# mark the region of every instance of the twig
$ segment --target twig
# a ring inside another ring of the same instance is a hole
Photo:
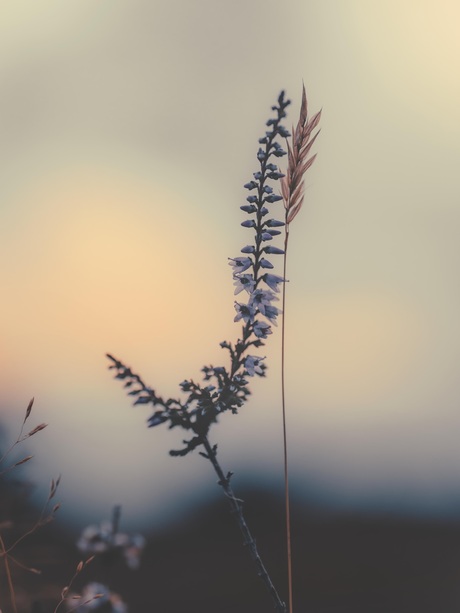
[[[256,566],[258,575],[262,580],[266,586],[274,603],[275,609],[278,613],[286,613],[286,605],[280,598],[261,559],[254,539],[245,520],[242,509],[241,503],[242,501],[236,498],[230,485],[230,480],[231,474],[226,476],[217,459],[215,447],[211,446],[207,437],[205,436],[202,443],[206,451],[206,455],[209,459],[219,479],[218,483],[222,488],[226,496],[229,500],[237,522],[244,538],[244,543],[247,547]]]

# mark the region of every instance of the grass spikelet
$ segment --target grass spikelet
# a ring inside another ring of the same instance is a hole
[[[308,120],[308,106],[305,88],[303,85],[301,108],[299,119],[296,128],[292,130],[292,139],[291,144],[287,143],[288,155],[288,167],[286,176],[281,179],[281,186],[285,209],[286,209],[286,224],[291,223],[302,207],[304,195],[304,175],[313,163],[316,157],[316,153],[312,157],[307,157],[320,131],[318,129],[313,136],[314,129],[318,126],[321,116],[321,110]]]
[[[24,425],[31,413],[34,401],[34,396],[30,401],[27,407],[25,417],[23,423]]]

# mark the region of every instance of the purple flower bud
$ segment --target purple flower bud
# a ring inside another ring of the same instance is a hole
[[[246,220],[240,224],[242,225],[240,226],[247,227],[256,227],[256,225],[255,221],[251,219],[252,220]]]
[[[274,191],[273,190],[270,186],[266,185],[268,186],[264,186],[263,191],[265,193],[270,194]]]
[[[273,172],[268,173],[268,178],[275,180],[277,180],[284,177],[286,175],[280,172],[275,171]]]
[[[281,221],[273,219],[269,219],[271,220],[268,220],[264,223],[269,227],[281,227],[285,225],[285,223]]]
[[[268,232],[268,233],[273,236],[276,236],[281,234],[281,231],[277,230],[270,229],[266,231]]]
[[[279,125],[278,128],[278,132],[282,138],[287,138],[290,136],[290,132],[285,128],[281,125]]]
[[[266,169],[270,171],[276,171],[278,169],[276,165],[272,163],[270,163],[266,165]]]
[[[244,185],[244,189],[245,188],[249,190],[255,189],[257,187],[257,183],[254,181],[250,181]]]
[[[244,246],[241,250],[242,253],[248,253],[253,254],[255,253],[255,249],[254,246],[250,245]]]
[[[274,149],[273,154],[277,157],[281,157],[285,155],[286,155],[286,151],[284,151],[279,143],[276,142],[272,144]]]
[[[149,428],[154,427],[163,423],[169,418],[163,414],[163,413],[159,411],[160,412],[155,412],[148,420],[148,426]]]
[[[240,206],[240,209],[244,211],[249,214],[253,213],[257,211],[257,207],[255,205],[251,204],[252,205],[246,205]]]
[[[261,137],[263,138],[259,138],[258,142],[261,144],[267,144],[268,141],[267,137]]]
[[[266,157],[266,152],[261,148],[259,148],[257,155],[257,159],[262,162]]]
[[[261,236],[261,240],[264,241],[272,240],[272,235],[270,233],[266,232],[262,232]]]
[[[264,250],[265,252],[271,254],[280,254],[280,255],[285,253],[283,250],[278,248],[274,246],[268,246],[264,248]]]
[[[279,201],[283,199],[282,196],[274,194],[271,194],[265,198],[266,203],[267,202],[272,203]]]
[[[257,196],[253,195],[249,196],[245,199],[250,203],[254,203],[257,202],[258,199]]]
[[[253,174],[253,175],[256,180],[260,180],[262,177],[263,176],[261,172],[259,171],[254,173]]]
[[[262,207],[260,210],[260,215],[263,216],[264,216],[269,213],[269,211],[266,207]]]
[[[265,258],[261,258],[260,263],[261,268],[269,269],[273,269],[274,268],[273,264],[266,259]]]

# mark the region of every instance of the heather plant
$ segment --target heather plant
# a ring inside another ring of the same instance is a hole
[[[241,254],[228,260],[232,270],[236,296],[234,321],[241,323],[241,333],[235,343],[224,341],[219,344],[227,353],[227,362],[217,366],[207,365],[202,368],[203,377],[201,383],[188,378],[180,384],[181,398],[164,398],[146,384],[142,378],[121,361],[109,354],[110,368],[115,370],[115,378],[123,381],[128,395],[134,398],[134,405],[152,405],[154,410],[148,421],[149,428],[165,424],[170,428],[180,428],[188,433],[182,447],[170,451],[171,456],[185,456],[196,450],[211,463],[237,522],[256,568],[271,597],[275,610],[280,613],[286,613],[287,608],[262,561],[253,536],[244,517],[242,501],[235,496],[231,484],[232,472],[224,470],[218,459],[217,446],[210,441],[210,431],[224,412],[238,413],[250,396],[249,383],[253,376],[265,377],[266,371],[265,357],[260,352],[282,312],[276,305],[280,292],[283,297],[283,312],[285,308],[286,258],[290,225],[302,207],[304,186],[303,176],[316,157],[307,157],[318,133],[313,134],[320,120],[320,112],[308,120],[306,95],[303,89],[300,117],[292,136],[291,145],[286,141],[291,135],[284,125],[286,110],[290,103],[283,90],[272,108],[273,116],[265,123],[268,129],[260,139],[257,153],[258,167],[251,180],[244,185],[249,194],[240,208],[246,216],[241,225],[250,231],[252,238],[241,250]],[[284,388],[284,320],[283,316],[282,335],[282,400],[285,478],[287,550],[288,556],[289,611],[292,613],[292,582],[287,457],[286,412]],[[284,260],[284,275],[276,274],[275,263],[282,255]],[[278,162],[288,154],[287,173],[281,171]],[[276,240],[284,231],[284,249],[275,245]],[[277,193],[273,186],[281,179],[281,194]],[[278,205],[284,201],[284,212]]]

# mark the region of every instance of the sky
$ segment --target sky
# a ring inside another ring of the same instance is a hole
[[[7,437],[13,440],[30,397],[36,397],[33,419],[50,424],[26,446],[36,455],[26,475],[46,488],[50,478],[62,473],[62,521],[100,521],[120,502],[126,522],[138,526],[179,516],[204,496],[220,496],[211,468],[195,453],[184,460],[168,458],[168,450],[181,444],[182,432],[146,428],[149,409],[133,408],[107,369],[106,351],[125,361],[162,395],[178,396],[178,382],[199,375],[201,366],[226,359],[218,343],[237,338],[231,272],[226,262],[248,242],[239,209],[247,194],[242,186],[257,168],[257,141],[281,88],[293,101],[287,123],[296,122],[304,82],[312,114],[322,108],[321,133],[315,146],[318,156],[307,177],[305,205],[292,227],[289,250],[286,358],[290,465],[296,496],[336,508],[445,515],[460,512],[460,387],[457,370],[460,348],[458,261],[460,120],[460,42],[457,31],[460,9],[456,0],[389,0],[375,4],[362,0],[249,0],[163,0],[97,1],[20,0],[0,3],[0,277],[3,290],[0,326],[0,410]],[[253,397],[238,416],[225,415],[213,432],[225,468],[236,472],[235,485],[251,477],[268,486],[282,482],[279,330],[264,349],[269,377],[253,382]]]

